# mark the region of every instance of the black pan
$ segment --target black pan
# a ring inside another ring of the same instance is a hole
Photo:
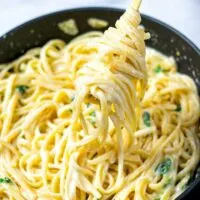
[[[60,22],[69,18],[74,18],[78,25],[81,34],[92,30],[87,23],[87,19],[90,17],[95,17],[107,20],[112,27],[115,22],[121,15],[124,11],[119,9],[107,8],[80,8],[78,9],[74,9],[61,11],[40,17],[30,21],[12,30],[0,38],[0,63],[8,62],[16,58],[22,54],[27,50],[34,47],[44,45],[49,40],[53,38],[58,38],[69,42],[73,37],[65,34],[57,28],[57,24]],[[200,92],[200,50],[188,39],[179,32],[171,27],[155,19],[145,15],[142,15],[142,23],[151,34],[151,40],[147,41],[147,45],[157,49],[166,54],[174,56],[178,64],[178,70],[182,73],[184,73],[192,77],[195,81]],[[197,170],[188,188],[177,200],[195,199],[199,199],[200,189],[200,174]]]

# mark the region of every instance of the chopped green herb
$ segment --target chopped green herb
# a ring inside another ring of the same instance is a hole
[[[7,178],[9,177],[3,177],[5,178],[0,178],[0,183],[8,183],[8,184],[12,183],[11,179]]]
[[[29,87],[25,85],[18,85],[16,88],[18,92],[22,93],[20,94],[25,94],[26,91]]]
[[[180,112],[182,109],[181,105],[179,104],[177,104],[177,108],[175,110],[176,112]]]
[[[151,117],[149,113],[149,112],[144,112],[143,115],[143,121],[146,126],[148,127],[152,126],[151,125],[150,119]]]
[[[158,197],[153,200],[160,200],[160,198]]]
[[[91,117],[90,121],[94,126],[96,122],[95,120],[96,114],[96,113],[97,112],[93,111],[89,114],[92,118]]]
[[[7,183],[12,183],[11,179],[10,179],[7,177],[4,178],[6,184]]]
[[[154,72],[157,73],[159,73],[163,71],[163,70],[160,65],[157,65],[155,69],[154,67]]]
[[[169,171],[170,171],[172,163],[171,159],[168,158],[166,159],[162,162],[159,164],[158,165],[156,168],[156,170],[160,175],[164,175],[165,174]]]
[[[73,112],[72,109],[68,109],[70,110],[68,111],[72,113]]]
[[[22,135],[22,138],[25,139],[25,135]]]
[[[90,113],[90,116],[95,117],[96,117],[96,115],[95,111],[94,111]]]

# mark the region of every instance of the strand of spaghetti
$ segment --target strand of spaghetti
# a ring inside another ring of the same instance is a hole
[[[185,190],[187,182],[199,163],[199,128],[200,106],[199,98],[196,86],[193,80],[187,76],[177,73],[175,60],[149,48],[146,49],[144,41],[148,36],[140,26],[139,1],[132,5],[116,23],[115,28],[109,28],[105,33],[95,32],[87,33],[75,38],[67,44],[61,40],[52,40],[42,47],[31,50],[11,63],[1,65],[0,80],[0,152],[0,199],[5,200],[9,199],[68,200],[94,200],[98,199],[107,200],[114,199],[119,200],[146,199],[173,199]]]

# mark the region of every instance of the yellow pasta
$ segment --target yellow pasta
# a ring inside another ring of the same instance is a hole
[[[174,60],[150,48],[146,49],[144,41],[148,36],[140,26],[140,16],[137,10],[141,2],[137,0],[133,7],[130,7],[116,23],[116,28],[110,28],[103,34],[99,32],[90,32],[76,38],[67,44],[60,40],[51,40],[41,48],[32,49],[24,55],[11,63],[2,65],[2,70],[0,74],[0,111],[0,199],[7,200],[93,200],[101,199],[106,200],[149,200],[163,200],[174,199],[185,190],[187,184],[199,161],[199,151],[198,124],[200,112],[199,99],[196,86],[191,78],[176,71],[176,64]]]

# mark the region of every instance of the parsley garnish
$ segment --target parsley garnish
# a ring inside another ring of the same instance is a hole
[[[2,178],[0,178],[0,183],[8,183],[8,184],[12,183],[12,180],[10,178],[6,177]]]
[[[180,112],[182,109],[181,105],[179,104],[177,104],[177,108],[175,110],[176,112]]]
[[[154,72],[157,73],[159,73],[163,71],[163,70],[160,65],[157,65],[155,69],[154,67]]]
[[[90,116],[95,117],[96,117],[96,115],[95,111],[94,111],[90,113]]]
[[[25,85],[18,85],[16,88],[18,92],[22,93],[20,94],[25,94],[26,91],[29,87]]]
[[[151,126],[150,117],[151,119],[149,112],[144,112],[143,115],[143,121],[146,126],[149,127]]]
[[[161,175],[163,175],[169,172],[171,168],[172,163],[171,159],[168,158],[166,159],[162,162],[159,164],[158,165],[155,170]]]
[[[94,126],[96,122],[94,118],[96,117],[96,112],[94,111],[89,114],[92,118],[91,120],[90,118],[90,121]]]

